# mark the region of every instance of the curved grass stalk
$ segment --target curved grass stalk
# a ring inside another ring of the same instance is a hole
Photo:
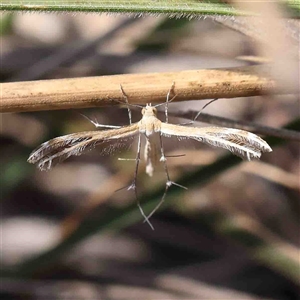
[[[177,17],[175,18],[187,17],[191,18],[206,15],[240,15],[244,13],[235,9],[231,6],[220,1],[207,1],[189,0],[185,1],[177,0],[130,0],[108,0],[74,1],[40,0],[5,0],[0,6],[2,10],[31,11],[52,11],[75,12],[95,12],[118,13],[131,13],[141,17],[144,13],[149,14],[166,14],[170,17]]]

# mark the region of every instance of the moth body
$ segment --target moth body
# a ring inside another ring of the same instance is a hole
[[[159,151],[160,137],[161,125],[161,121],[157,117],[157,112],[156,108],[151,106],[151,104],[147,104],[145,108],[142,109],[142,113],[143,117],[138,123],[139,127],[139,131],[144,134],[146,139],[144,151],[144,158],[146,165],[146,172],[149,176],[153,176],[154,168],[158,161]]]
[[[147,104],[142,110],[142,115],[143,115],[142,119],[138,122],[139,130],[140,132],[145,134],[147,138],[149,136],[150,136],[154,133],[160,132],[161,128],[161,122],[157,117],[157,112],[156,108],[151,106],[151,104]]]
[[[154,170],[159,160],[159,154],[160,136],[158,132],[153,132],[151,135],[145,136],[146,140],[144,151],[144,157],[146,165],[146,174],[148,174],[152,178]]]

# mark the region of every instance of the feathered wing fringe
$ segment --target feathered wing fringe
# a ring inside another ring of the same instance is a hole
[[[83,132],[58,137],[41,144],[38,148],[33,151],[28,159],[30,163],[36,163],[41,170],[48,170],[56,164],[61,162],[71,156],[76,156],[80,155],[84,152],[102,144],[104,150],[101,151],[101,154],[110,154],[122,145],[123,141],[136,135],[140,132],[139,123],[135,123],[121,128],[108,130]],[[188,127],[160,122],[160,133],[165,136],[174,136],[180,139],[193,139],[204,143],[213,146],[224,148],[241,157],[249,160],[259,158],[262,152],[271,152],[272,150],[266,142],[258,136],[249,132],[237,129],[217,127],[206,127],[202,128],[192,127]],[[118,142],[115,145],[107,144],[113,141]]]
[[[202,128],[192,127],[187,127],[178,125],[163,123],[161,125],[161,133],[165,136],[175,136],[181,139],[184,138],[188,138],[196,140],[212,146],[220,147],[226,149],[230,151],[234,154],[248,160],[260,158],[262,152],[271,152],[272,150],[270,146],[262,139],[258,136],[252,133],[245,131],[237,129],[226,128],[218,127],[206,127]]]
[[[52,139],[42,144],[29,155],[28,162],[30,163],[37,164],[41,170],[47,170],[71,156],[79,156],[84,152],[92,149],[101,144],[105,145],[107,143],[116,140],[120,143],[114,146],[110,145],[105,146],[101,153],[102,154],[109,154],[114,151],[122,141],[135,136],[139,132],[137,123],[117,129],[98,131],[92,131],[76,133],[63,136]]]

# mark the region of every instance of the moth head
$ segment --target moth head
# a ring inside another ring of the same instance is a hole
[[[156,116],[157,114],[157,109],[150,104],[146,104],[146,108],[145,106],[142,110],[142,115],[145,116]]]

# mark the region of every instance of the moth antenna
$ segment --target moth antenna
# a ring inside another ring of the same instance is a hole
[[[127,103],[123,101],[121,101],[117,99],[111,99],[111,101],[114,101],[124,105],[125,104],[132,107],[145,108],[143,106],[136,104]]]
[[[117,102],[121,104],[126,104],[127,108],[129,109],[130,105],[132,107],[136,107],[143,108],[143,106],[136,104],[132,104],[128,102],[128,97],[123,88],[121,84],[120,85],[120,89],[124,98],[125,98],[125,103],[122,101],[115,99],[110,99],[113,101]],[[130,125],[131,123],[131,110],[130,113],[128,109],[128,111],[130,121]]]
[[[127,107],[129,120],[129,124],[132,124],[132,115],[131,110],[129,104],[128,97],[123,88],[121,84],[120,83],[120,88],[124,98],[125,98],[125,100]]]
[[[168,104],[174,100],[177,96],[177,95],[174,90],[175,86],[175,81],[173,81],[172,85],[168,92],[167,96],[166,101],[165,103],[161,103],[154,106],[155,108],[161,106],[161,105],[165,105],[165,114],[166,118],[165,122],[168,123]],[[174,94],[174,96],[169,100],[171,93],[172,91]]]
[[[174,89],[175,86],[175,82],[173,82],[171,87],[169,91],[168,92],[166,101],[165,106],[165,118],[166,116],[165,122],[168,123],[168,106],[169,102],[171,102],[175,99],[176,95]],[[171,91],[172,93],[173,91],[174,95],[170,101],[169,97],[170,98]]]

